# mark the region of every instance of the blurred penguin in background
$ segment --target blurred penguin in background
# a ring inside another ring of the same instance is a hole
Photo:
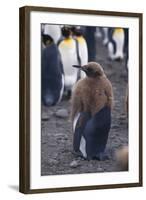
[[[80,26],[74,26],[71,28],[73,36],[76,41],[77,50],[78,64],[82,66],[83,65],[87,64],[88,62],[88,53],[87,44],[85,39],[83,35],[84,33],[84,28]],[[78,70],[78,79],[83,78],[86,76],[85,73],[80,70]]]
[[[124,58],[124,50],[125,36],[124,29],[122,28],[109,28],[109,40],[108,45],[109,59],[114,60],[123,60]]]
[[[78,26],[73,26],[71,30],[72,30],[72,33],[75,39],[77,40],[79,48],[79,55],[81,60],[80,61],[80,65],[84,65],[88,63],[88,50],[86,41],[83,35],[84,33],[84,29],[82,27]]]
[[[89,27],[86,27],[85,31],[84,35],[85,33],[85,38],[87,43],[88,51],[88,62],[92,61],[96,61],[96,52],[97,54],[96,49],[96,35],[95,37],[96,31],[96,27],[91,26],[87,26]]]
[[[74,87],[72,97],[72,102],[71,116],[74,136],[73,137],[73,147],[75,154],[79,155],[89,160],[92,159],[104,160],[107,159],[107,155],[105,153],[105,149],[111,124],[111,111],[113,103],[113,91],[112,86],[110,82],[107,78],[100,64],[94,62],[90,62],[86,65],[82,66],[73,66],[85,72],[87,76],[83,79],[79,80]]]
[[[129,65],[128,67],[129,63],[128,60],[129,62],[129,32],[128,28],[124,28],[124,47],[125,61],[125,65],[127,73],[128,71]]]
[[[75,38],[74,40],[72,36],[71,27],[69,26],[65,26],[61,28],[63,38],[58,44],[58,48],[60,52],[62,60],[64,72],[65,78],[65,90],[67,93],[68,98],[70,98],[72,90],[73,85],[76,83],[78,74],[78,69],[72,67],[72,65],[74,65],[79,64],[78,59],[76,43]]]
[[[42,40],[44,47],[42,50],[41,71],[41,77],[42,97],[42,101],[45,106],[52,106],[57,104],[61,99],[63,94],[64,86],[64,76],[62,63],[60,54],[56,44],[55,44],[53,39],[51,36],[43,34],[42,36]]]
[[[96,27],[96,34],[95,34],[97,38],[102,38],[103,36],[103,34],[102,27]]]
[[[115,155],[117,164],[120,169],[120,170],[125,171],[129,170],[128,169],[128,161],[129,153],[128,146],[124,146],[122,147],[116,151]]]
[[[109,28],[108,27],[104,27],[102,28],[103,36],[103,45],[107,46],[106,45],[108,44],[109,40]]]
[[[61,30],[60,25],[45,24],[42,25],[42,30],[44,35],[48,35],[53,38],[55,44],[57,44],[57,43],[61,36]]]

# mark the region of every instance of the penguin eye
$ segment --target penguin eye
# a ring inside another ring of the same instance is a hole
[[[95,71],[91,68],[87,68],[87,70],[90,74],[91,73]]]

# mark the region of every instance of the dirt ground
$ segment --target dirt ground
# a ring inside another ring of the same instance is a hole
[[[110,154],[109,160],[104,161],[100,161],[94,160],[88,161],[74,155],[72,151],[72,141],[73,137],[71,129],[71,122],[69,118],[70,107],[70,103],[68,100],[64,100],[57,105],[53,107],[46,107],[42,106],[41,143],[41,175],[49,175],[72,174],[90,173],[101,172],[112,172],[121,170],[117,164],[114,156],[117,149],[124,145],[128,144],[128,121],[127,116],[125,110],[125,96],[128,77],[125,67],[125,61],[109,61],[107,57],[107,49],[102,44],[100,40],[97,40],[97,60],[103,67],[107,76],[112,83],[114,92],[115,104],[112,114],[112,123],[107,145],[106,150]],[[63,116],[59,117],[59,113],[60,113],[63,108]]]

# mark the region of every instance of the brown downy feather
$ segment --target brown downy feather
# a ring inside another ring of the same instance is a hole
[[[109,106],[111,109],[113,105],[113,91],[111,83],[106,76],[104,72],[102,67],[97,63],[93,62],[91,62],[86,65],[82,66],[82,70],[86,72],[87,76],[83,79],[79,80],[75,85],[73,89],[72,97],[71,102],[72,106],[71,113],[71,119],[73,120],[77,113],[80,112],[89,112],[93,115],[99,111],[99,110],[105,106]]]

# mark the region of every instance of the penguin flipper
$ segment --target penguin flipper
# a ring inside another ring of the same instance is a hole
[[[74,152],[75,152],[81,155],[85,158],[87,157],[86,154],[86,141],[83,134],[84,132],[85,127],[88,121],[91,117],[91,114],[87,112],[81,112],[83,113],[78,113],[75,118],[74,120],[74,124],[72,125],[74,125],[73,130],[74,134],[73,141],[73,146]]]

